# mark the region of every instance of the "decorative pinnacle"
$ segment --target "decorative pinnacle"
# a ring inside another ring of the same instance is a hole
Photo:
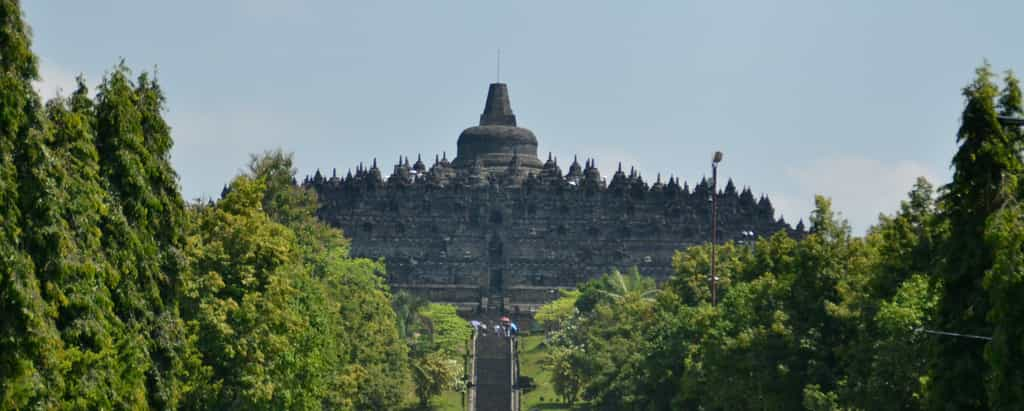
[[[490,85],[484,111],[480,116],[480,126],[491,125],[516,126],[516,119],[511,107],[508,92],[507,85],[502,83],[492,83]]]

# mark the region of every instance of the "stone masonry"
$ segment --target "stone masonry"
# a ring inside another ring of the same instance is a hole
[[[621,166],[608,182],[600,174],[593,160],[573,161],[565,174],[550,153],[544,163],[537,157],[537,139],[531,131],[517,126],[510,104],[506,84],[491,84],[480,125],[466,129],[458,140],[458,156],[450,163],[446,156],[436,157],[429,169],[419,157],[414,164],[401,156],[386,180],[376,161],[342,177],[325,177],[318,171],[303,182],[317,191],[321,201],[320,217],[352,237],[352,256],[385,259],[391,287],[419,293],[435,301],[452,302],[468,308],[498,306],[508,309],[537,305],[557,296],[556,288],[569,288],[617,268],[639,267],[640,272],[664,281],[673,273],[671,262],[674,252],[710,239],[711,182],[702,180],[692,188],[673,177],[663,182],[659,175],[650,186],[636,170],[624,171]],[[803,223],[793,229],[784,221],[775,219],[772,205],[767,197],[756,198],[748,187],[738,191],[731,179],[718,193],[718,241],[748,241],[783,230],[799,236]]]

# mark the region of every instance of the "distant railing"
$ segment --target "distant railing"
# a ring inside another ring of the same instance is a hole
[[[476,396],[476,386],[477,382],[476,375],[476,344],[478,333],[476,329],[474,328],[470,341],[469,348],[468,364],[467,368],[468,376],[466,382],[467,387],[464,406],[464,410],[468,410],[471,411],[476,410],[475,404]]]
[[[519,378],[519,367],[518,344],[518,339],[516,335],[510,338],[509,350],[510,348],[511,374],[511,383],[512,391],[510,407],[511,411],[520,411],[520,399]]]

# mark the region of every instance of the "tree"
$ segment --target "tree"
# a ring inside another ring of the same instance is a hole
[[[945,259],[941,277],[944,287],[936,324],[941,330],[967,334],[991,335],[992,330],[986,319],[990,305],[982,284],[983,277],[993,264],[993,250],[984,240],[985,221],[1005,202],[999,195],[1005,181],[1020,172],[1021,166],[1014,143],[998,122],[995,104],[998,91],[992,80],[993,75],[987,63],[976,69],[976,79],[963,90],[966,103],[957,137],[960,146],[952,161],[954,169],[953,181],[945,187],[945,193],[941,199],[941,207],[950,227],[950,236],[943,246]],[[931,407],[963,410],[984,409],[987,403],[984,377],[987,373],[982,344],[975,340],[956,338],[937,338],[932,368]]]
[[[581,293],[577,290],[559,290],[560,294],[559,298],[544,305],[538,310],[535,316],[536,321],[550,332],[561,327],[579,313],[575,306]]]
[[[295,234],[295,250],[301,263],[322,286],[329,301],[338,302],[333,309],[338,322],[325,331],[337,345],[334,359],[336,378],[343,382],[352,392],[335,391],[338,396],[346,396],[355,409],[393,409],[401,402],[409,382],[407,345],[403,338],[404,332],[391,305],[392,296],[384,280],[386,271],[383,262],[349,258],[349,240],[344,237],[342,231],[328,225],[317,218],[318,200],[313,190],[296,185],[292,155],[278,149],[250,157],[247,178],[264,182],[265,186],[260,202],[261,209],[271,220],[286,227]]]
[[[195,277],[186,279],[187,315],[196,322],[199,330],[199,344],[204,360],[212,369],[212,383],[205,387],[193,408],[302,409],[319,408],[336,390],[351,395],[353,387],[345,381],[331,377],[337,363],[337,348],[331,332],[336,329],[338,319],[323,289],[300,263],[295,244],[295,235],[286,227],[271,221],[259,206],[263,195],[262,181],[239,177],[232,183],[229,195],[214,206],[200,211],[193,239],[192,255]],[[350,396],[349,402],[332,405],[339,408],[351,408]]]
[[[68,382],[64,393],[55,391],[50,394],[64,403],[86,408],[140,407],[145,405],[144,381],[126,378],[124,358],[145,357],[143,347],[128,344],[125,326],[115,314],[111,286],[117,282],[118,274],[107,261],[101,242],[99,226],[105,212],[107,197],[100,178],[89,113],[72,109],[68,99],[59,97],[47,104],[48,127],[45,132],[33,133],[25,142],[25,169],[21,175],[26,247],[36,264],[38,277],[45,289],[44,297],[51,308],[63,341],[69,366],[64,377]],[[80,100],[88,98],[84,80],[79,79],[79,88],[71,98],[84,105]]]
[[[421,408],[426,408],[430,398],[456,386],[459,379],[462,375],[456,361],[439,351],[426,353],[413,359],[412,364],[412,372],[415,389]]]
[[[929,283],[928,278],[934,274],[937,266],[936,244],[941,241],[944,228],[936,213],[932,186],[920,177],[907,199],[901,203],[900,211],[892,216],[880,215],[878,224],[870,228],[864,242],[866,263],[864,267],[843,278],[838,285],[840,302],[830,311],[850,329],[852,334],[839,353],[840,375],[836,390],[841,404],[861,409],[894,410],[922,409],[927,387],[928,359],[919,353],[927,350],[931,336],[919,331],[923,326],[930,325],[934,317],[940,283]]]
[[[986,348],[985,356],[991,369],[987,390],[990,407],[996,409],[1008,409],[1024,403],[1024,374],[1021,370],[1024,359],[1021,343],[1024,339],[1024,311],[1021,307],[1020,296],[1024,294],[1024,236],[1024,206],[1021,202],[1024,196],[1019,183],[1022,173],[1018,173],[1012,178],[1006,178],[1000,196],[1004,203],[999,210],[988,219],[985,233],[986,245],[993,249],[993,265],[985,275],[984,283],[991,305],[987,318],[993,327],[992,340]],[[999,100],[999,114],[1006,116],[1020,116],[1023,112],[1019,82],[1009,71],[1006,76],[1005,86]],[[1015,153],[1019,153],[1024,144],[1024,136],[1018,128],[1007,130],[1012,140]]]
[[[61,393],[65,384],[61,375],[67,366],[59,334],[54,323],[51,309],[47,305],[31,259],[23,248],[22,218],[19,202],[19,164],[24,164],[21,144],[40,129],[39,99],[32,88],[31,81],[38,78],[37,60],[31,49],[30,29],[23,19],[19,0],[0,0],[0,104],[0,353],[0,408],[14,409],[35,407],[48,408],[57,406],[51,393]]]
[[[169,129],[160,117],[163,99],[158,87],[144,75],[140,77],[143,88],[137,89],[130,79],[130,71],[122,61],[107,75],[99,86],[94,110],[96,145],[100,161],[100,172],[111,200],[107,207],[111,210],[101,224],[104,248],[111,251],[110,262],[122,274],[113,291],[116,312],[136,339],[133,343],[144,347],[149,359],[133,361],[134,373],[145,376],[149,405],[158,408],[173,407],[194,387],[186,379],[195,379],[200,362],[177,306],[180,280],[186,268],[184,261],[184,203],[177,190],[176,178],[168,160],[170,144]]]
[[[463,365],[464,355],[462,351],[472,335],[472,331],[467,322],[457,315],[455,306],[448,304],[429,303],[419,309],[417,313],[419,319],[416,323],[421,327],[414,331],[410,345],[410,357],[413,379],[421,406],[425,407],[432,396],[437,395],[442,391],[460,388],[461,378],[465,372]]]

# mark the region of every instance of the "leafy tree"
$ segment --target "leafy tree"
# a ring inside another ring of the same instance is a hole
[[[430,398],[456,386],[461,374],[457,361],[450,358],[442,352],[435,351],[426,353],[413,359],[412,364],[412,374],[416,392],[421,408],[426,408]]]
[[[985,275],[984,282],[991,305],[988,318],[993,327],[992,340],[984,352],[992,373],[987,383],[988,405],[994,409],[1010,409],[1024,403],[1024,372],[1020,369],[1024,361],[1024,350],[1021,345],[1024,340],[1024,311],[1020,300],[1024,292],[1024,208],[1020,201],[1024,197],[1014,183],[1005,185],[1004,194],[1010,198],[1005,206],[990,217],[986,230],[986,244],[994,249],[993,264]]]
[[[32,260],[23,248],[22,216],[19,204],[19,167],[24,170],[23,143],[31,137],[38,139],[40,119],[40,101],[32,88],[31,81],[38,78],[37,60],[30,48],[30,30],[23,18],[19,0],[0,0],[0,353],[0,408],[14,409],[35,407],[48,409],[58,405],[53,400],[64,388],[63,372],[68,368],[59,334],[54,323],[53,312],[44,299],[42,285],[36,276]]]
[[[421,406],[425,407],[431,397],[437,395],[442,391],[460,388],[460,378],[465,374],[462,349],[473,334],[467,322],[457,315],[455,307],[449,304],[429,303],[419,308],[417,314],[418,320],[413,322],[419,326],[413,333],[410,343],[410,359],[415,390]]]
[[[339,322],[328,330],[336,344],[336,378],[353,388],[348,395],[356,409],[393,409],[403,398],[402,394],[408,391],[407,347],[391,304],[392,297],[385,282],[385,268],[383,262],[349,258],[349,241],[339,229],[333,228],[317,218],[318,201],[314,191],[296,185],[292,155],[278,149],[250,158],[248,170],[249,178],[265,182],[265,190],[260,201],[262,209],[272,220],[285,226],[295,234],[295,248],[303,266],[322,284],[329,300],[337,303],[336,312]]]
[[[129,79],[130,71],[122,61],[107,75],[99,86],[94,110],[96,145],[100,161],[100,174],[111,199],[108,213],[101,224],[104,248],[111,251],[110,261],[121,276],[113,291],[116,312],[136,339],[132,344],[144,347],[149,359],[132,361],[132,373],[144,376],[150,405],[157,408],[174,407],[194,387],[199,359],[178,309],[179,282],[186,268],[184,261],[184,204],[177,190],[176,178],[169,164],[170,132],[160,117],[163,98],[157,86],[144,75],[140,77],[143,88],[139,89]]]
[[[711,248],[709,243],[690,247],[681,251],[677,251],[673,257],[674,276],[669,281],[666,287],[682,297],[687,303],[696,305],[700,302],[711,302],[710,265]],[[724,299],[733,281],[747,279],[748,274],[744,272],[752,257],[751,249],[736,244],[730,241],[716,246],[716,274],[719,300]]]
[[[206,389],[195,408],[300,409],[319,408],[334,390],[351,393],[352,389],[333,385],[341,381],[330,378],[336,356],[333,338],[323,330],[332,330],[338,320],[326,298],[326,294],[301,264],[296,251],[294,234],[287,228],[270,220],[262,210],[260,203],[263,193],[262,181],[240,177],[233,182],[230,194],[215,206],[201,211],[194,236],[194,278],[189,281],[187,312],[199,327],[199,346],[213,373],[213,381]],[[351,408],[351,403],[332,404],[340,408]]]
[[[58,97],[46,106],[50,126],[47,133],[34,133],[26,142],[25,159],[28,167],[22,177],[25,218],[26,247],[37,263],[37,275],[46,288],[45,297],[54,311],[70,365],[65,375],[68,384],[65,393],[54,393],[66,405],[84,408],[144,407],[138,401],[145,398],[144,381],[125,378],[125,358],[144,357],[143,347],[128,345],[125,326],[116,315],[110,289],[117,281],[117,273],[107,261],[101,243],[99,225],[106,211],[107,197],[100,177],[89,112],[75,110],[65,98]],[[71,99],[83,107],[88,97],[84,80],[79,78],[79,88]]]
[[[941,200],[944,217],[949,220],[950,234],[944,246],[945,259],[941,277],[945,285],[939,308],[936,326],[945,331],[979,335],[990,335],[992,330],[986,319],[991,305],[982,286],[983,274],[993,267],[993,248],[984,241],[985,222],[1004,202],[999,193],[1006,180],[1020,172],[1021,164],[1011,137],[1001,127],[996,115],[995,101],[998,91],[992,80],[993,74],[987,64],[976,69],[976,79],[963,90],[966,103],[957,137],[960,146],[952,161],[954,169],[953,181],[945,187],[946,192]],[[984,409],[987,403],[984,377],[987,373],[983,352],[983,345],[974,340],[957,338],[938,338],[936,342],[936,350],[932,369],[933,383],[931,403],[933,408],[959,409],[963,410]]]
[[[576,301],[576,308],[582,312],[587,313],[596,307],[602,301],[620,301],[628,295],[633,295],[640,298],[648,298],[658,291],[653,278],[642,276],[636,267],[632,267],[626,275],[615,269],[610,273],[588,282],[580,286],[580,295]]]
[[[399,333],[402,339],[411,342],[413,338],[413,334],[422,326],[422,319],[420,315],[421,309],[425,307],[429,304],[428,300],[418,295],[402,290],[393,295],[392,304],[396,317],[396,322]]]
[[[839,353],[840,378],[837,382],[837,391],[842,404],[862,409],[895,410],[922,409],[927,379],[927,357],[919,354],[927,349],[930,337],[918,331],[926,325],[930,325],[935,313],[938,284],[929,284],[927,278],[935,272],[937,254],[936,245],[941,239],[944,228],[937,217],[931,185],[921,177],[896,215],[879,217],[879,223],[870,229],[865,241],[868,261],[864,269],[844,278],[839,285],[841,301],[830,310],[837,318],[846,323],[852,334]]]
[[[459,351],[472,335],[472,331],[467,322],[457,315],[455,306],[448,304],[431,303],[420,309],[420,315],[423,320],[423,343],[427,344],[427,351],[439,351],[453,359],[459,356]]]
[[[576,303],[581,293],[579,290],[559,290],[560,294],[559,298],[542,306],[537,312],[534,317],[537,322],[546,328],[549,332],[559,328],[578,314],[576,307]]]

